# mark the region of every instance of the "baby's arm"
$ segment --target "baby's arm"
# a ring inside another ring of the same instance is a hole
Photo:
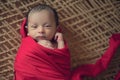
[[[57,32],[55,35],[55,40],[57,41],[58,45],[58,49],[60,49],[64,48],[64,42],[62,33]]]

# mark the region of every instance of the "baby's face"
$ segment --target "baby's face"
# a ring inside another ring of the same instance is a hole
[[[30,14],[28,18],[28,32],[29,36],[30,36],[34,39],[38,41],[41,40],[52,40],[56,32],[56,27],[57,29],[54,16],[55,15],[51,12],[46,10],[42,10],[39,12],[35,12]]]

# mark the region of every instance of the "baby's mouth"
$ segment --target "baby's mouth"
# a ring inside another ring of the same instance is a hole
[[[45,39],[47,37],[43,36],[37,36],[37,38],[41,39]]]
[[[36,39],[39,40],[46,40],[46,37],[44,36],[37,36]]]

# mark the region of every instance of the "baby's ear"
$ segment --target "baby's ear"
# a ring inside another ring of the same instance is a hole
[[[28,26],[25,26],[25,32],[28,34],[26,35],[30,35],[28,33]]]
[[[28,28],[28,26],[25,26],[25,28]]]
[[[29,33],[27,33],[27,36],[29,36]]]

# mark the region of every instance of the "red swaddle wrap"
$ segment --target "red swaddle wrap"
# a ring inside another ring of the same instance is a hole
[[[26,22],[24,19],[24,21],[21,28],[22,40],[22,42],[18,51],[15,62],[15,80],[69,80],[70,76],[70,56],[69,51],[66,44],[65,43],[65,47],[61,49],[53,49],[55,50],[49,49],[40,45],[34,40],[29,36],[26,36],[25,28],[25,24]]]
[[[114,34],[110,39],[110,44],[107,50],[99,60],[97,60],[95,64],[89,64],[83,65],[75,69],[71,75],[70,68],[70,54],[67,46],[65,42],[65,47],[62,49],[54,49],[54,50],[46,48],[40,45],[36,42],[29,36],[27,36],[27,33],[25,29],[26,19],[24,19],[24,20],[21,27],[20,31],[22,36],[22,42],[18,51],[16,58],[14,67],[15,71],[15,80],[82,80],[82,77],[85,76],[92,76],[94,77],[106,69],[107,69],[108,66],[111,60],[114,55],[116,50],[120,44],[120,34]],[[115,80],[119,80],[120,75],[118,73]]]

